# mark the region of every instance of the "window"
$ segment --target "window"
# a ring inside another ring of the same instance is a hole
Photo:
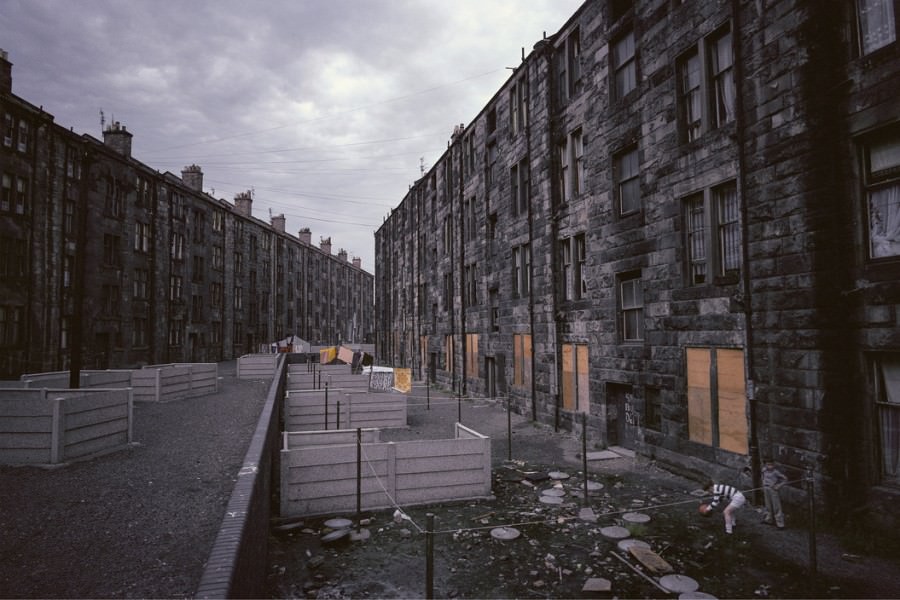
[[[2,176],[2,193],[0,193],[0,211],[5,212],[10,211],[13,204],[12,196],[12,176],[4,173]]]
[[[191,312],[191,320],[195,323],[200,323],[204,322],[204,299],[202,295],[198,295],[192,295]]]
[[[147,299],[149,296],[149,271],[144,269],[136,269],[133,274],[133,297],[136,299]]]
[[[133,319],[132,344],[135,347],[143,347],[148,345],[148,318],[137,317]]]
[[[614,99],[619,100],[636,88],[637,82],[634,32],[630,31],[613,44],[611,53],[612,59],[612,68],[615,79],[613,89]]]
[[[864,55],[895,42],[896,38],[896,25],[894,7],[894,0],[857,0],[856,4],[858,21],[861,52]]]
[[[21,215],[25,214],[27,202],[27,180],[21,177],[16,177],[16,192],[14,212]]]
[[[493,332],[499,332],[500,329],[499,324],[499,294],[497,289],[491,289],[489,292],[490,314],[489,316],[490,320],[490,330]]]
[[[734,120],[735,98],[735,89],[733,75],[732,35],[730,30],[727,29],[718,33],[709,40],[709,49],[710,71],[713,86],[711,90],[713,111],[713,126],[719,127]]]
[[[560,167],[560,197],[564,203],[579,195],[584,190],[584,173],[582,132],[579,127],[566,137],[559,145]]]
[[[900,353],[884,353],[876,356],[873,362],[874,372],[874,398],[877,415],[878,447],[881,462],[880,469],[882,477],[886,482],[900,483]]]
[[[118,286],[106,285],[102,285],[102,291],[103,311],[105,315],[113,316],[118,315],[120,311],[120,289]]]
[[[465,201],[465,217],[466,227],[465,236],[467,240],[473,240],[476,236],[477,225],[476,206],[476,201],[474,197],[472,197]]]
[[[486,146],[486,171],[485,175],[486,179],[486,187],[490,187],[495,183],[497,176],[496,172],[497,166],[497,147],[496,143],[492,142]]]
[[[486,129],[488,134],[495,132],[497,127],[497,113],[496,108],[491,108],[488,112],[486,116]]]
[[[183,336],[183,319],[175,319],[170,322],[168,342],[170,346],[179,346],[182,344]]]
[[[182,276],[172,275],[170,278],[169,301],[180,301],[182,297],[183,281]]]
[[[580,56],[580,30],[576,27],[565,39],[556,50],[559,93],[559,101],[564,104],[570,99],[582,91],[582,86]]]
[[[524,244],[513,248],[513,297],[525,297],[529,295],[530,291],[530,249],[529,244]]]
[[[699,138],[703,132],[722,127],[735,119],[735,91],[733,64],[732,35],[729,26],[725,26],[679,57],[676,63],[678,112],[680,136],[683,142],[691,142]]]
[[[110,266],[119,266],[121,261],[120,244],[120,240],[119,236],[108,234],[104,234],[104,243],[103,250],[104,264]]]
[[[743,350],[737,349],[708,348],[687,348],[685,353],[688,409],[688,437],[692,441],[741,454],[748,454],[748,431],[746,411],[746,397]]]
[[[722,275],[739,270],[741,265],[741,235],[739,223],[739,209],[736,186],[733,182],[713,189],[713,198],[715,203],[718,247],[718,274]]]
[[[240,275],[243,271],[243,255],[239,252],[234,252],[233,258],[235,274]]]
[[[641,341],[643,337],[643,301],[641,281],[639,276],[630,275],[620,279],[619,285],[620,289],[619,299],[621,315],[621,335],[623,341]]]
[[[449,311],[451,309],[453,302],[453,280],[452,273],[449,272],[444,274],[444,280],[443,284],[444,292],[444,303],[443,307],[445,311]]]
[[[150,225],[136,221],[135,226],[134,251],[138,252],[147,253],[150,249],[150,239],[151,241]]]
[[[685,240],[687,280],[689,285],[698,285],[710,283],[710,274],[722,276],[738,272],[741,266],[741,238],[738,197],[735,182],[729,182],[706,192],[700,192],[687,197],[684,201]],[[714,255],[710,255],[710,248],[718,249]],[[711,198],[711,202],[706,202],[707,195]]]
[[[180,233],[173,233],[170,253],[172,260],[182,260],[184,256],[184,235]]]
[[[13,143],[14,132],[15,128],[14,121],[14,117],[9,113],[4,113],[3,134],[3,145],[7,147],[11,147]]]
[[[701,65],[698,51],[694,49],[680,59],[677,69],[679,77],[679,107],[681,111],[682,125],[686,141],[691,142],[700,137],[702,122]]]
[[[214,232],[219,233],[224,232],[224,211],[216,209],[212,213],[213,217],[212,228]]]
[[[212,268],[220,271],[224,269],[224,250],[222,246],[217,245],[212,247]]]
[[[27,121],[19,119],[18,128],[17,150],[21,152],[27,152],[29,139],[29,125]]]
[[[0,236],[0,277],[5,278],[17,278],[24,277],[27,271],[26,243],[24,239],[4,236]]]
[[[24,309],[22,307],[7,305],[0,305],[0,347],[13,347],[18,346],[22,343]]]
[[[867,215],[870,258],[876,259],[900,256],[900,129],[895,128],[868,140],[864,147],[864,179]]]
[[[193,242],[201,244],[205,242],[206,216],[206,212],[199,210],[193,210]]]
[[[584,344],[564,343],[562,347],[562,396],[563,408],[568,411],[590,413],[588,345]]]
[[[527,215],[529,207],[530,191],[530,178],[529,165],[527,160],[522,160],[511,168],[510,173],[510,200],[513,216],[523,215]]]
[[[513,386],[530,388],[532,376],[532,358],[531,354],[532,350],[532,342],[530,334],[514,334],[513,357],[514,369]]]
[[[234,310],[237,311],[242,310],[242,287],[236,286],[233,291],[233,298]]]
[[[639,159],[638,151],[635,146],[620,153],[614,157],[614,176],[616,183],[620,217],[640,210]]]
[[[477,266],[475,262],[473,264],[466,266],[464,274],[466,285],[465,293],[467,306],[477,306]]]
[[[523,76],[514,84],[509,93],[510,117],[510,129],[513,134],[517,134],[527,128],[529,116],[528,111],[529,85],[527,76]]]
[[[205,258],[200,255],[192,255],[192,282],[201,282],[204,280],[205,264]]]
[[[573,239],[575,260],[574,269],[574,280],[573,299],[577,300],[585,297],[587,292],[585,267],[586,265],[586,247],[585,234],[578,234]]]

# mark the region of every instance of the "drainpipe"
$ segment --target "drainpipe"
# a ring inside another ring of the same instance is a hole
[[[754,492],[755,502],[759,502],[760,493],[761,471],[757,430],[757,405],[753,380],[754,370],[753,348],[754,340],[749,251],[748,243],[749,237],[747,194],[747,160],[745,148],[746,139],[745,130],[746,126],[743,99],[745,91],[743,87],[744,78],[743,51],[741,40],[740,0],[732,0],[733,42],[735,88],[735,123],[738,166],[738,180],[741,216],[742,289],[745,318],[745,334],[747,377],[746,383],[748,406],[749,449]]]
[[[461,382],[461,396],[467,396],[467,346],[466,312],[467,306],[465,272],[465,226],[463,165],[460,157],[458,169],[459,180],[458,184],[459,216],[459,239],[460,255],[459,259],[460,269],[460,288],[461,308],[460,319],[461,341],[462,371]],[[463,135],[461,130],[454,143],[453,148],[458,149]],[[451,157],[454,150],[451,149]]]

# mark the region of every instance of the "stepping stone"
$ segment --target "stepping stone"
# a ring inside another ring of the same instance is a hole
[[[582,589],[582,592],[594,593],[607,592],[611,591],[612,585],[610,580],[603,578],[589,578],[585,583]]]
[[[542,495],[549,496],[562,497],[566,495],[566,493],[564,490],[557,488],[551,488],[541,491]]]
[[[566,473],[558,471],[553,471],[549,473],[549,478],[556,480],[564,480],[569,478],[570,476]]]
[[[700,591],[695,591],[693,592],[683,592],[678,595],[679,600],[719,600],[716,596]]]
[[[603,484],[598,482],[590,481],[590,479],[587,483],[587,489],[589,493],[598,491],[603,489]],[[580,489],[583,489],[583,483]]]
[[[650,545],[646,542],[636,539],[632,539],[624,539],[619,541],[617,545],[620,550],[628,552],[631,547],[637,546],[649,549]]]
[[[630,532],[626,528],[619,526],[609,526],[601,528],[600,532],[603,536],[611,539],[615,539],[619,540],[624,539],[630,537]]]
[[[344,518],[335,518],[324,521],[324,526],[334,530],[348,528],[352,526],[352,521],[348,519]]]
[[[623,514],[623,520],[629,523],[641,524],[649,522],[651,520],[650,516],[646,514],[633,512]]]
[[[514,540],[520,536],[519,530],[511,527],[499,527],[491,530],[491,534],[492,538],[503,541]]]
[[[558,505],[563,503],[563,499],[561,497],[555,496],[541,495],[539,499],[541,503],[554,505]]]
[[[659,583],[661,586],[673,593],[690,593],[695,592],[699,589],[699,585],[697,581],[687,576],[679,574],[670,574],[660,578]]]
[[[350,529],[338,529],[322,536],[320,540],[324,543],[332,543],[344,540],[349,538]]]
[[[579,519],[589,522],[595,523],[598,519],[592,508],[588,507],[580,508],[579,515]]]

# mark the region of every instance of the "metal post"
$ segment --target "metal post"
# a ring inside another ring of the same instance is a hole
[[[361,428],[357,428],[357,479],[356,502],[357,522],[359,522],[361,515],[361,445],[362,443]]]
[[[511,420],[511,398],[507,395],[507,424],[508,446],[508,461],[512,462],[512,451],[512,443]]]
[[[458,422],[462,424],[461,409],[461,399],[462,397],[460,392],[458,390],[457,394],[458,402]]]
[[[336,403],[337,407],[336,418],[336,429],[339,430],[340,428],[340,422],[341,406],[340,401],[339,399]]]
[[[328,391],[327,382],[326,384],[324,397],[325,399],[325,430],[328,430]]]
[[[810,578],[815,577],[817,573],[817,558],[816,535],[816,513],[814,483],[812,469],[808,467],[806,471],[806,482],[808,502],[809,518],[809,538],[808,542],[809,546]]]
[[[427,410],[430,410],[430,382],[426,382],[426,392],[427,406]]]
[[[434,538],[434,513],[426,513],[426,530],[425,534],[426,544],[426,590],[425,597],[430,600],[434,598],[433,589],[433,577],[434,573],[433,564]]]
[[[589,503],[588,498],[588,472],[587,449],[587,414],[582,412],[582,446],[584,490],[584,506],[588,506]]]

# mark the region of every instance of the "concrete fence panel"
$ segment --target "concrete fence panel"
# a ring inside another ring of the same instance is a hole
[[[271,379],[274,375],[278,358],[280,354],[256,354],[244,355],[238,358],[237,363],[237,377],[241,379]]]
[[[285,431],[314,431],[327,429],[386,428],[407,426],[407,402],[405,396],[389,394],[371,394],[361,391],[328,388],[327,395],[325,390],[290,390],[285,393],[284,426]],[[340,417],[338,421],[338,403],[340,403]]]
[[[133,441],[133,400],[130,388],[70,390],[0,390],[0,463],[17,465],[28,464],[55,464],[88,457],[123,448]]]
[[[363,442],[360,449],[361,463],[357,464],[357,445],[354,438],[351,443],[344,443],[348,436],[336,433],[334,445],[325,444],[331,440],[321,439],[317,445],[284,449],[281,458],[281,512],[284,517],[310,516],[354,512],[357,507],[357,473],[359,473],[360,510],[388,509],[396,503],[404,506],[491,497],[491,469],[490,438],[468,429],[455,439],[402,442]]]

